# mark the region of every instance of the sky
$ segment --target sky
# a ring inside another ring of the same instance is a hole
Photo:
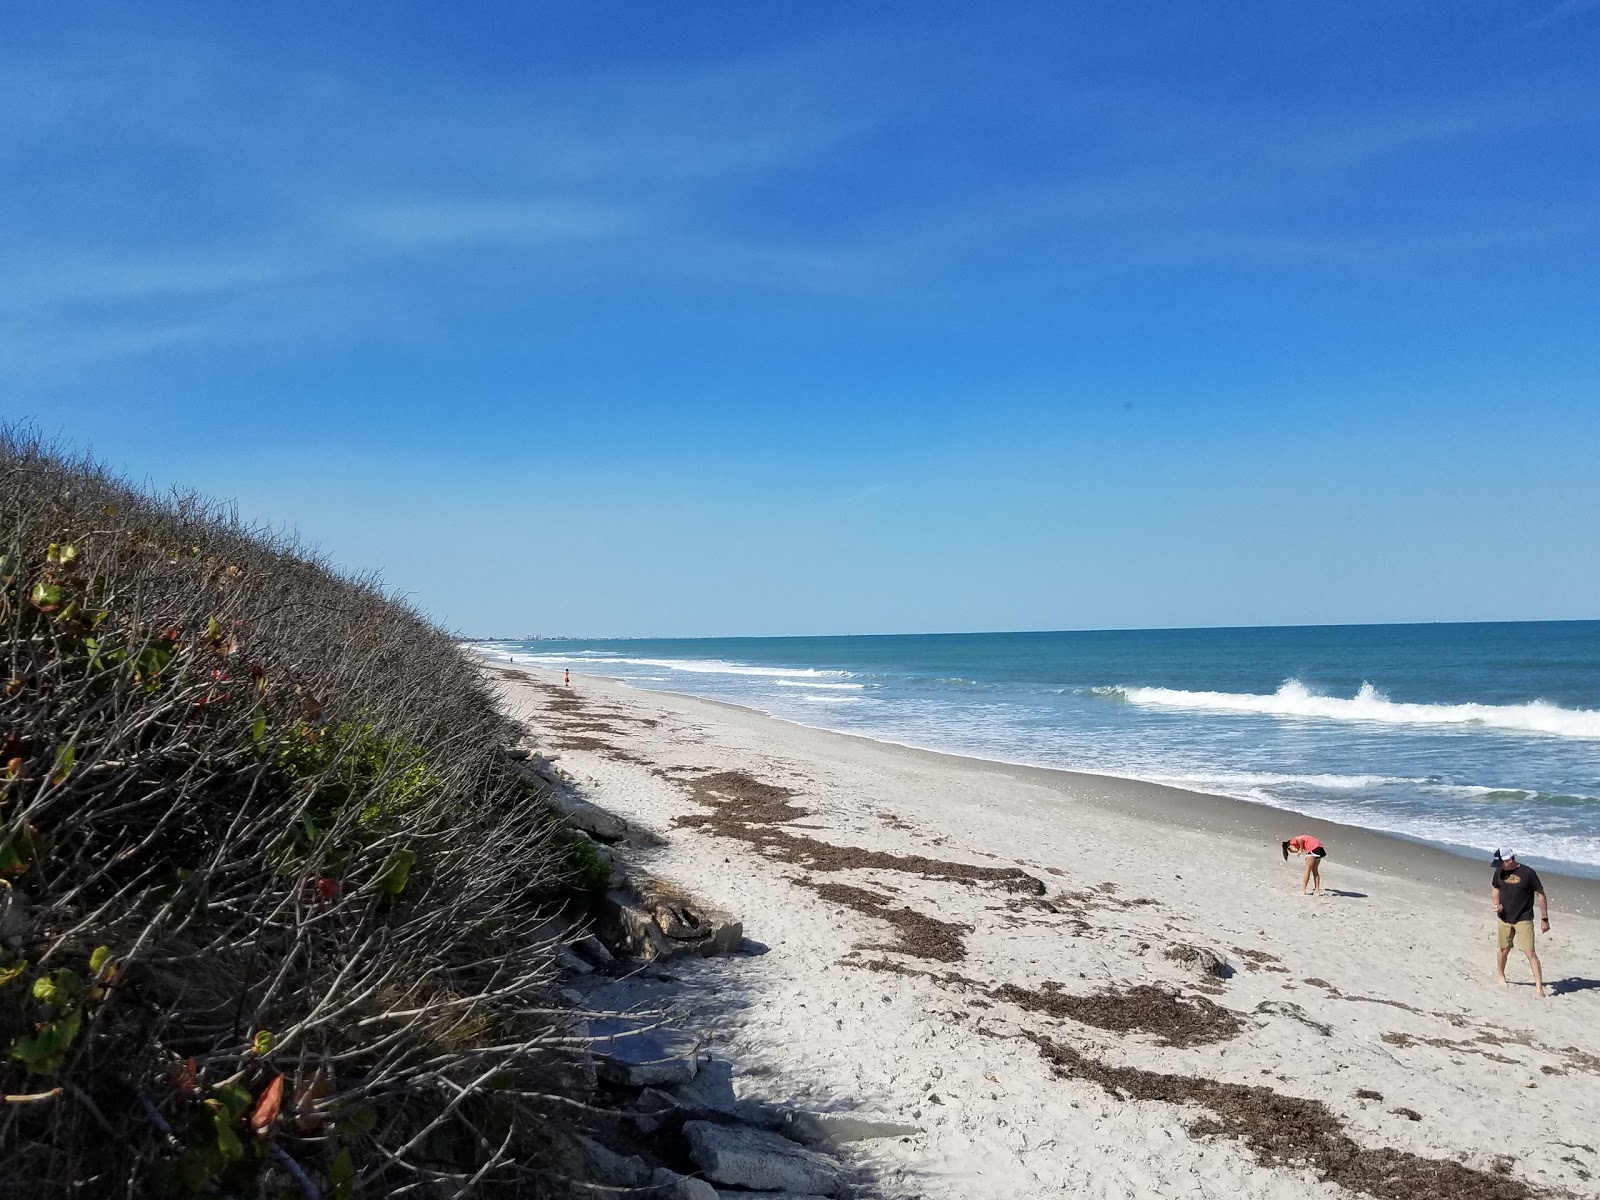
[[[761,3],[191,4],[9,1],[0,12],[0,419],[27,422],[151,485],[197,487],[392,588],[467,635],[696,636],[1600,617],[1600,4],[1591,0],[1405,2]]]

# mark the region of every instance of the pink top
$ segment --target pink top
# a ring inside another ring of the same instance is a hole
[[[1299,853],[1310,853],[1322,848],[1322,842],[1310,835],[1300,835],[1290,840],[1289,847],[1291,851]]]

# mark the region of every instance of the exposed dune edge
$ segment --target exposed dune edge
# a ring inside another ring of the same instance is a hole
[[[1170,790],[954,759],[795,726],[740,709],[585,677],[560,690],[558,673],[485,666],[506,707],[590,802],[665,840],[640,852],[648,869],[735,914],[767,954],[675,961],[659,980],[749,1100],[800,1100],[816,1110],[863,1109],[921,1127],[917,1136],[852,1143],[840,1153],[858,1172],[858,1194],[900,1198],[1082,1196],[1520,1198],[1593,1194],[1600,1156],[1593,1134],[1600,1109],[1600,921],[1568,914],[1561,888],[1592,903],[1591,885],[1552,881],[1553,933],[1540,944],[1552,999],[1536,1001],[1519,962],[1509,991],[1493,985],[1493,930],[1485,894],[1469,889],[1471,867],[1407,844],[1317,826],[1330,848],[1324,899],[1298,896],[1299,865],[1282,863],[1276,845],[1301,819],[1256,806],[1214,808]],[[593,981],[607,999],[627,998],[628,982]]]

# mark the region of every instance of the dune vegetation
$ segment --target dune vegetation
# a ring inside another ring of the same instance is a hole
[[[226,507],[192,495],[159,495],[13,429],[0,442],[0,986],[0,1193],[39,1196],[541,1195],[550,1185],[549,1133],[566,1121],[583,1063],[555,984],[558,941],[540,930],[552,910],[576,894],[605,886],[606,865],[534,795],[503,753],[516,737],[450,636],[369,579],[344,575],[285,537],[246,526]]]

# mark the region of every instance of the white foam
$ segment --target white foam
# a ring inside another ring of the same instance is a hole
[[[1241,788],[1271,788],[1301,785],[1325,790],[1342,791],[1374,790],[1397,785],[1426,784],[1427,779],[1371,774],[1352,775],[1275,773],[1267,772],[1192,771],[1172,774],[1141,774],[1137,777],[1149,781],[1194,789],[1204,787]]]
[[[1097,695],[1117,696],[1139,705],[1276,716],[1439,727],[1470,726],[1575,738],[1600,739],[1600,711],[1568,709],[1539,700],[1518,705],[1400,703],[1392,701],[1365,682],[1353,699],[1315,694],[1297,680],[1290,679],[1269,695],[1245,693],[1205,692],[1149,687],[1096,688]]]
[[[855,683],[826,682],[788,678],[780,678],[775,681],[777,686],[806,688],[813,689],[860,690],[867,685]]]
[[[535,665],[555,666],[562,665],[616,665],[645,667],[700,674],[750,676],[795,679],[821,679],[847,677],[853,673],[847,671],[810,668],[785,668],[760,666],[716,660],[637,658],[588,651],[571,654],[550,653],[538,654],[521,654],[517,661]]]

